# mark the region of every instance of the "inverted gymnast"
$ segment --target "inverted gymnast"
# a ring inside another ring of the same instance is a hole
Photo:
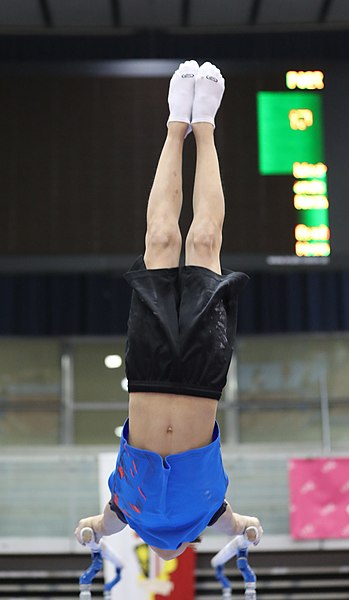
[[[219,69],[207,62],[200,66],[193,59],[180,65],[170,80],[168,101],[170,110],[166,140],[162,149],[148,203],[144,259],[140,257],[125,276],[133,290],[128,326],[126,353],[126,369],[129,393],[129,417],[124,425],[116,467],[109,479],[111,497],[102,514],[80,520],[75,533],[79,543],[82,528],[91,526],[97,539],[119,532],[128,524],[162,559],[169,560],[178,556],[209,526],[229,536],[243,533],[250,525],[255,527],[253,542],[258,544],[262,531],[259,519],[234,513],[225,498],[228,481],[222,462],[219,430],[216,420],[218,401],[225,384],[235,338],[238,294],[248,279],[245,274],[220,269],[220,253],[225,207],[218,159],[214,139],[215,117],[223,96],[225,84]],[[178,222],[182,204],[182,155],[184,139],[191,129],[196,137],[197,157],[193,197],[193,219],[185,243],[185,266],[179,266],[182,240]]]

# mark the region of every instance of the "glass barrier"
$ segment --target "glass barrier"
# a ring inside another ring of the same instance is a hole
[[[113,445],[114,446],[119,443],[122,426],[127,417],[127,410],[121,410],[113,409],[100,411],[92,410],[86,411],[82,410],[75,413],[74,443],[79,444]]]
[[[128,398],[126,382],[124,381],[125,377],[124,353],[124,340],[96,341],[89,339],[86,341],[77,341],[72,343],[71,347],[73,355],[74,365],[74,400],[76,403],[117,402],[127,402]]]
[[[0,344],[0,444],[5,445],[58,444],[60,437],[61,392],[60,385],[61,374],[60,363],[60,345],[57,340],[1,339]]]
[[[218,418],[224,444],[305,444],[317,450],[347,449],[349,445],[349,336],[344,334],[325,335],[300,335],[248,336],[238,338],[237,348],[224,395],[218,406]],[[111,338],[63,339],[4,339],[0,340],[0,446],[73,444],[100,445],[114,445],[127,414],[128,395],[124,369],[124,340]]]
[[[237,370],[238,392],[237,409],[239,417],[239,442],[244,443],[305,443],[317,446],[322,445],[327,450],[349,444],[348,432],[349,424],[349,335],[295,335],[255,336],[240,338],[237,349],[238,365]]]

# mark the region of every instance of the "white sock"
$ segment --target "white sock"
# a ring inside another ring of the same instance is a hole
[[[220,105],[223,94],[224,93],[225,83],[220,71],[216,66],[206,61],[199,69],[196,75],[195,82],[195,93],[192,114],[192,123],[205,122],[210,122],[214,127],[215,121],[215,116]]]
[[[192,110],[195,88],[195,77],[199,69],[199,64],[194,60],[193,60],[182,63],[171,78],[169,89],[168,100],[170,113],[168,123],[175,121],[188,123],[190,126],[192,115]]]

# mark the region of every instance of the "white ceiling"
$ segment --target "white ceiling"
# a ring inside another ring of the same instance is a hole
[[[0,31],[19,32],[49,28],[52,33],[59,30],[79,31],[88,30],[111,30],[115,28],[140,28],[165,29],[171,27],[193,28],[197,27],[214,28],[216,32],[220,27],[229,28],[250,27],[277,28],[278,25],[285,26],[305,25],[310,24],[314,27],[335,26],[342,27],[349,23],[349,0],[0,0]]]

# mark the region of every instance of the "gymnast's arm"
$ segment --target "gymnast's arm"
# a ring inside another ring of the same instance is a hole
[[[75,535],[80,544],[81,543],[80,534],[81,530],[85,527],[89,527],[93,529],[97,544],[103,536],[108,536],[119,532],[125,528],[126,524],[121,521],[111,509],[109,503],[105,507],[104,511],[102,514],[86,518],[80,520],[78,525],[75,531]]]
[[[256,536],[254,530],[248,535],[249,541],[253,542],[256,546],[258,544],[263,533],[262,527],[258,518],[238,514],[233,512],[231,507],[228,502],[225,511],[216,522],[211,526],[220,533],[232,536],[243,534],[247,528],[252,526],[256,528],[258,532]]]

